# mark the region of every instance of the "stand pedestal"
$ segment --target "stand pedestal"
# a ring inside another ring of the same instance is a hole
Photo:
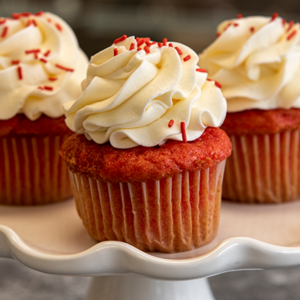
[[[89,291],[85,300],[213,300],[215,299],[211,291],[207,278],[182,281],[174,281],[158,280],[134,274],[127,274],[129,275],[112,276],[94,277]]]

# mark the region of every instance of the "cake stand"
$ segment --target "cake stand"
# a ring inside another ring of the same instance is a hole
[[[68,200],[62,203],[35,207],[18,207],[0,206],[0,257],[16,259],[28,267],[42,272],[61,275],[84,276],[90,276],[94,277],[92,284],[85,300],[201,300],[214,300],[206,278],[215,275],[236,270],[266,269],[300,265],[300,201],[292,203],[277,205],[246,205],[223,202],[221,212],[220,229],[216,239],[207,246],[191,251],[175,254],[145,253],[125,243],[113,241],[98,243],[88,236],[76,212],[74,201]]]

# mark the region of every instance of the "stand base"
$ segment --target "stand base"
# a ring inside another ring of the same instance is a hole
[[[85,300],[213,300],[215,299],[211,291],[207,278],[183,281],[174,281],[158,280],[134,274],[130,274],[128,275],[112,276],[94,277],[89,291]]]

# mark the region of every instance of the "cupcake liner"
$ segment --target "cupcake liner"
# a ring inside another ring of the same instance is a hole
[[[300,195],[300,189],[299,158],[300,154],[299,147],[299,130],[293,130],[279,133],[262,135],[230,135],[233,148],[232,155],[227,160],[224,178],[223,189],[223,198],[235,201],[249,203],[257,202],[262,203],[278,203],[297,200]]]
[[[78,212],[89,234],[98,241],[113,240],[124,241],[144,251],[176,252],[190,250],[209,243],[216,235],[219,223],[221,195],[221,190],[225,161],[209,169],[181,173],[175,176],[146,182],[116,183],[105,182],[91,178],[84,174],[78,174],[69,170],[70,177]]]
[[[68,135],[63,136],[56,135],[52,136],[8,136],[0,138],[0,204],[23,205],[31,205],[57,202],[67,198],[72,195],[71,187],[67,168],[65,164],[59,156],[59,149],[62,144],[68,137]]]

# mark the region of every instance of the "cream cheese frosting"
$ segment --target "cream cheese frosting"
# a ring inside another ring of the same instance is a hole
[[[199,56],[199,64],[208,71],[210,78],[222,82],[222,92],[227,101],[228,107],[228,112],[235,112],[250,109],[270,109],[283,108],[288,109],[292,107],[300,108],[300,43],[299,24],[294,24],[294,22],[287,23],[275,13],[272,18],[256,16],[234,19],[222,22],[218,27],[217,32],[218,38],[207,48]]]
[[[149,38],[124,37],[116,40],[114,44],[92,57],[90,61],[86,77],[82,84],[83,94],[75,101],[70,101],[64,105],[67,126],[72,130],[80,134],[84,134],[88,139],[100,144],[110,141],[113,147],[122,149],[131,148],[139,145],[146,146],[162,145],[169,139],[181,141],[184,139],[182,130],[186,132],[187,141],[191,141],[201,136],[207,126],[218,127],[223,123],[226,113],[226,102],[219,87],[212,81],[207,81],[207,73],[197,70],[198,55],[188,47],[179,43],[161,43],[151,42]]]
[[[9,119],[19,113],[23,113],[31,120],[35,120],[43,114],[53,118],[59,117],[63,115],[62,103],[68,102],[77,98],[81,93],[80,83],[84,79],[88,63],[87,57],[79,47],[77,39],[74,33],[67,23],[54,14],[41,12],[34,15],[29,13],[13,14],[13,18],[0,19],[0,120],[4,120]]]

